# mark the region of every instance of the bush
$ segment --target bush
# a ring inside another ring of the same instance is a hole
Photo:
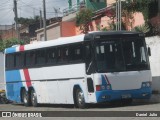
[[[150,29],[148,25],[146,24],[142,24],[144,25],[137,26],[132,29],[132,31],[143,32],[145,34],[150,31]]]
[[[0,43],[0,51],[4,51],[5,48],[12,47],[14,45],[23,45],[25,43],[21,40],[19,41],[18,39],[14,38],[6,40],[1,40]]]

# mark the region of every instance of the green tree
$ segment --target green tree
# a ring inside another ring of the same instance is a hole
[[[150,10],[152,7],[152,9],[156,9],[155,13],[156,11],[157,13],[157,9],[156,8],[155,6],[156,2],[157,4],[159,3],[154,0],[127,0],[122,2],[122,7],[123,9],[128,11],[129,12],[134,12],[132,13],[137,12],[142,12],[142,13],[144,17],[144,19],[147,23],[149,18],[150,18],[150,12],[151,12],[152,12],[151,14],[156,14],[154,13],[153,12],[153,11],[151,11]]]
[[[38,16],[33,17],[35,18],[24,18],[22,17],[18,18],[18,23],[23,25],[27,25],[32,24],[39,21],[40,19],[40,17]]]
[[[23,45],[24,43],[25,42],[21,40],[19,41],[18,39],[14,38],[6,40],[1,40],[0,43],[0,51],[4,51],[5,48],[12,47],[14,45]]]
[[[4,42],[1,40],[0,41],[0,51],[3,51],[5,48]]]
[[[133,27],[135,28],[131,30],[133,31],[142,32],[146,34],[146,33],[150,31],[150,29],[148,25],[146,24],[144,24],[139,26]]]
[[[92,20],[93,14],[92,10],[88,9],[84,9],[80,10],[80,12],[76,14],[76,25],[80,27],[80,30],[82,30],[82,33],[86,33],[84,34],[88,33],[89,29],[89,24]]]

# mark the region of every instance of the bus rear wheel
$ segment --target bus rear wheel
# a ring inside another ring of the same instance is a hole
[[[84,98],[84,94],[82,90],[81,89],[77,89],[76,92],[76,105],[78,108],[82,108],[82,109],[86,107],[85,99]]]
[[[22,91],[22,98],[24,106],[27,106],[25,107],[30,106],[29,94],[28,93],[24,88]]]
[[[35,90],[31,90],[31,102],[34,107],[38,107],[37,96],[35,92]]]

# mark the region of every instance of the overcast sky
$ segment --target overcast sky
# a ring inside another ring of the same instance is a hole
[[[36,15],[40,15],[39,10],[42,9],[43,5],[42,2],[44,0],[17,0],[18,16],[19,17],[24,17],[33,18],[35,14]],[[0,25],[9,25],[14,23],[14,19],[13,4],[13,0],[0,0]],[[63,9],[68,7],[68,0],[46,0],[46,11],[47,15],[46,13],[47,18],[50,18],[55,16],[54,9],[54,8],[59,9],[60,7],[60,11],[63,11]],[[76,0],[72,0],[74,5],[76,2]]]

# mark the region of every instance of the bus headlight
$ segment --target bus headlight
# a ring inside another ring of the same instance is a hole
[[[142,87],[146,87],[146,83],[142,83]]]
[[[111,90],[111,85],[107,85],[106,88],[107,90]]]
[[[103,84],[101,87],[101,90],[105,90],[105,86]]]
[[[149,82],[145,84],[147,85],[145,86],[150,87],[151,86]]]
[[[145,87],[151,87],[151,82],[143,82],[142,85],[143,89]]]

